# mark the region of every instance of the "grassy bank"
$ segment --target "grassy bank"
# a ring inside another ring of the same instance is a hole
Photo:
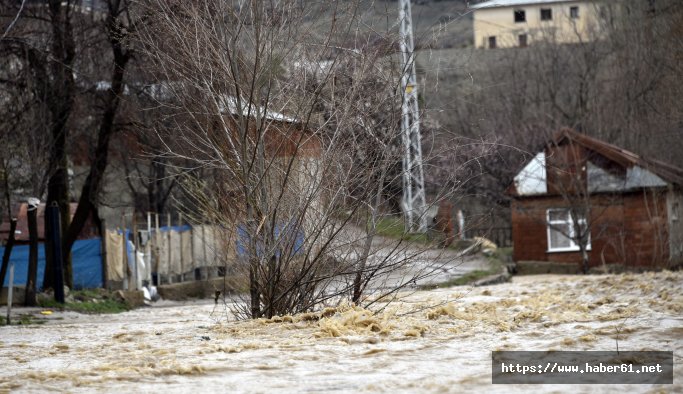
[[[431,247],[437,247],[442,234],[436,232],[430,231],[423,233],[410,233],[405,231],[405,227],[403,219],[401,217],[385,216],[377,220],[376,229],[376,235],[391,238],[398,239],[421,244]],[[460,240],[456,240],[447,248],[455,250],[463,250],[472,244],[472,241]]]
[[[438,283],[420,286],[420,289],[425,290],[429,290],[437,288],[444,288],[471,284],[488,276],[500,273],[504,266],[507,258],[512,252],[512,248],[497,248],[491,255],[487,256],[489,263],[489,268],[485,270],[477,270],[471,271],[462,276]]]
[[[71,292],[65,304],[61,304],[55,301],[51,295],[43,294],[38,297],[38,305],[44,308],[73,311],[81,313],[101,314],[118,313],[127,311],[131,308],[114,293],[103,289],[85,289]]]
[[[433,240],[431,240],[427,233],[409,233],[405,231],[405,226],[402,218],[386,216],[378,219],[376,226],[376,234],[382,236],[387,237],[425,244],[431,244]]]

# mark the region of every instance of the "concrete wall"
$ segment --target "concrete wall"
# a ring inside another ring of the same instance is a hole
[[[599,38],[599,24],[600,6],[592,1],[567,1],[558,3],[523,5],[515,7],[502,7],[475,9],[473,22],[474,38],[474,45],[478,48],[489,48],[488,37],[496,36],[497,47],[502,48],[519,46],[519,34],[527,34],[527,44],[531,45],[535,42],[550,40],[556,43],[572,43]],[[526,22],[515,22],[514,13],[517,9],[525,11]],[[552,9],[552,20],[541,20],[541,9]],[[570,18],[570,7],[579,7],[579,17],[574,19]]]

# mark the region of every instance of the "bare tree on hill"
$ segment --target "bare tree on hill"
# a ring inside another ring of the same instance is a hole
[[[395,198],[395,178],[400,176],[400,95],[398,89],[401,72],[396,56],[391,54],[392,45],[378,45],[361,32],[358,4],[345,2],[313,3],[303,7],[296,0],[275,3],[211,1],[193,5],[148,0],[146,12],[154,16],[153,29],[143,31],[139,40],[155,67],[158,84],[168,92],[168,98],[158,102],[173,114],[167,133],[157,130],[166,144],[167,154],[175,160],[187,161],[188,175],[180,183],[192,197],[194,220],[220,223],[227,248],[231,249],[228,266],[245,281],[250,293],[240,308],[241,316],[255,318],[307,311],[324,303],[346,299],[364,305],[394,295],[396,291],[435,270],[412,264],[417,252],[400,239],[379,244],[374,237],[386,200]],[[370,289],[383,288],[376,299],[364,301]],[[196,169],[201,169],[210,179],[196,177]]]
[[[433,110],[444,109],[437,115],[445,129],[444,143],[470,137],[474,142],[471,149],[463,149],[456,160],[480,180],[465,187],[469,194],[486,198],[491,206],[510,204],[505,191],[523,164],[560,128],[569,127],[649,157],[655,157],[679,166],[683,165],[679,154],[683,133],[683,114],[676,98],[683,92],[680,61],[683,50],[680,32],[683,19],[683,6],[679,1],[665,0],[655,2],[617,2],[605,8],[592,37],[573,44],[557,44],[551,34],[541,37],[526,48],[462,51],[456,72],[445,68],[445,63],[429,71],[431,79],[439,71],[444,84],[454,88],[436,93],[430,103]],[[487,159],[473,160],[488,151]],[[497,149],[485,149],[490,144],[497,145]],[[476,140],[482,141],[477,147]]]

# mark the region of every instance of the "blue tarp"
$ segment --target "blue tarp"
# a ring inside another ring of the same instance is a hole
[[[292,228],[295,226],[284,227],[284,234],[280,237],[280,228],[283,226],[277,225],[274,232],[275,239],[279,244],[274,254],[279,258],[281,254],[281,248],[285,248],[292,247],[292,255],[297,255],[303,253],[304,235],[303,230]],[[250,236],[248,230],[242,225],[237,226],[236,248],[237,256],[244,257],[248,255],[248,251]],[[265,247],[262,240],[257,240],[256,244],[257,254],[259,257],[263,254]]]
[[[99,238],[84,240],[77,240],[74,244],[72,250],[73,281],[75,289],[102,287],[101,239]],[[15,268],[14,281],[14,285],[25,285],[28,273],[28,267],[29,245],[14,245],[10,258],[10,264],[13,263]],[[45,257],[44,244],[38,244],[38,260],[37,287],[41,290],[43,280],[45,264]],[[3,285],[8,287],[9,277],[9,268]],[[0,246],[0,259],[4,252],[4,248]]]
[[[192,229],[192,225],[184,224],[186,225],[174,226],[160,226],[159,229],[160,232],[168,232],[166,231],[172,230],[178,232],[183,232],[188,231]]]

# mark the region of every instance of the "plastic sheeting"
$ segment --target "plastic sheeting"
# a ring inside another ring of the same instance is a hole
[[[188,226],[179,226],[175,227],[181,231],[162,229],[151,238],[153,243],[152,248],[157,247],[158,259],[158,272],[164,274],[181,274],[190,271],[198,266],[193,257],[194,252],[193,237],[194,229]]]
[[[105,242],[106,246],[107,266],[107,279],[113,281],[121,281],[125,278],[124,265],[123,236],[120,232],[114,231],[106,231],[106,237]]]
[[[141,251],[136,251],[134,243],[128,239],[126,242],[126,252],[127,257],[126,261],[127,267],[127,274],[129,282],[128,286],[135,286],[136,290],[143,287],[142,283],[143,277],[146,278],[146,265],[144,259],[144,253]],[[130,236],[130,231],[126,230],[126,237]]]
[[[217,232],[214,226],[205,225],[194,226],[192,233],[192,244],[195,264],[197,267],[204,266],[217,266],[221,265],[217,256],[218,247],[216,234]]]
[[[275,255],[279,257],[283,250],[291,248],[291,252],[285,252],[294,255],[302,253],[304,244],[304,235],[303,231],[295,226],[277,225],[274,232],[276,246]],[[239,256],[247,256],[250,240],[250,236],[247,229],[241,225],[237,227],[236,251]],[[260,257],[264,252],[265,246],[262,241],[256,241],[256,252]],[[274,251],[267,251],[271,253]]]
[[[163,274],[177,274],[177,266],[176,262],[179,251],[178,248],[178,237],[177,232],[171,231],[162,232],[160,231],[151,239],[156,240],[153,246],[157,248],[158,260],[157,272]]]
[[[73,281],[75,289],[102,287],[101,238],[94,238],[86,240],[77,240],[72,247],[72,255]],[[9,262],[15,265],[14,285],[25,285],[27,280],[28,270],[29,245],[15,245],[12,250]],[[45,257],[44,244],[39,244],[38,253],[37,288],[42,289],[43,280],[45,265]],[[8,286],[9,279],[7,274],[3,286]],[[4,255],[4,248],[0,246],[0,256]]]
[[[168,269],[170,274],[179,274],[183,272],[181,265],[181,258],[180,254],[181,248],[180,239],[181,237],[179,232],[173,230],[169,232],[170,237],[166,237],[167,241],[170,239],[170,252],[171,252]],[[169,247],[169,245],[165,246]]]
[[[150,238],[150,250],[153,257],[153,270],[159,274],[168,275],[176,275],[190,272],[198,267],[222,266],[227,259],[234,258],[235,254],[234,247],[234,241],[229,241],[229,232],[219,226],[211,225],[203,225],[191,226],[185,225],[183,226],[161,227],[158,232],[154,231]]]
[[[194,263],[192,247],[192,231],[179,232],[180,238],[180,249],[178,255],[180,258],[179,260],[180,272],[186,272],[194,268],[195,268],[196,264]]]

